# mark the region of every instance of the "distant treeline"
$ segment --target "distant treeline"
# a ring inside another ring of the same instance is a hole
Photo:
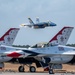
[[[75,44],[67,44],[67,46],[75,47]]]
[[[13,47],[17,47],[24,48],[29,48],[31,46],[29,45],[13,45]],[[75,47],[75,44],[69,44],[65,45],[68,46]]]
[[[29,48],[31,46],[27,45],[13,45],[13,47],[17,47],[24,48]]]

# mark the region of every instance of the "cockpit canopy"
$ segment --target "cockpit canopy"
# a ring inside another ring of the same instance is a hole
[[[47,44],[36,44],[30,47],[33,48],[42,48],[51,46],[55,46],[59,44],[46,43]]]

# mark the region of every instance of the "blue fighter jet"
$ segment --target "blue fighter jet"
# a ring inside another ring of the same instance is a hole
[[[37,29],[39,29],[47,27],[51,27],[56,26],[56,24],[50,21],[44,22],[39,22],[39,18],[36,18],[36,23],[33,22],[31,18],[28,18],[29,22],[29,25],[28,23],[19,25],[22,27],[27,27]]]

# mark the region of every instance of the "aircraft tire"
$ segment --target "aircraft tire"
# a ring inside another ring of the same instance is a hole
[[[53,69],[49,69],[49,74],[54,74]]]
[[[20,72],[24,72],[24,66],[19,66],[18,71]]]
[[[36,72],[36,68],[34,66],[30,66],[30,72]]]

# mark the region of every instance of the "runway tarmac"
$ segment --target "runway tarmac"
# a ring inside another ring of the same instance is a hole
[[[17,73],[13,72],[15,73],[8,72],[4,73],[5,72],[1,72],[0,75],[51,75],[48,73]],[[71,74],[73,73],[56,73],[54,74],[50,74],[53,75],[75,75],[75,73]]]

